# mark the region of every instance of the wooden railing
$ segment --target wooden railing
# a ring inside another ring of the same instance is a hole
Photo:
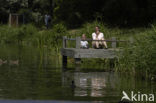
[[[80,45],[81,39],[80,37],[72,38],[67,38],[67,36],[63,36],[63,48],[66,48],[67,46],[67,40],[72,41],[76,41],[76,49],[80,49],[81,45],[81,43]],[[82,40],[83,41],[102,41],[111,42],[111,46],[112,48],[116,48],[117,46],[117,42],[129,42],[125,40],[117,40],[116,37],[112,37],[111,40],[98,40],[88,39]]]

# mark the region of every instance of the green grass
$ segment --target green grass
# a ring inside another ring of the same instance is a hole
[[[125,72],[129,72],[134,74],[137,73],[143,77],[148,77],[153,80],[154,79],[156,79],[156,46],[156,35],[155,26],[151,27],[153,28],[147,29],[146,30],[146,31],[141,32],[136,35],[134,35],[134,43],[131,45],[127,45],[127,48],[126,46],[122,57],[120,59],[119,58],[116,66],[116,70],[119,71]]]
[[[19,27],[9,27],[6,25],[4,25],[0,26],[0,43],[5,43],[3,44],[11,43],[27,45],[28,44],[29,46],[29,44],[33,45],[37,45],[41,47],[46,45],[47,46],[57,47],[59,46],[60,48],[61,44],[62,36],[66,34],[67,30],[62,24],[60,24],[54,25],[52,29],[48,30],[41,30],[40,28],[36,28],[36,27],[30,24],[26,24],[28,25],[24,25]]]

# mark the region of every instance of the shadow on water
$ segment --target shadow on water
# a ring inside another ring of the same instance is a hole
[[[87,101],[83,103],[87,103],[89,101],[95,103],[103,103],[101,102],[110,103],[116,103],[121,100],[123,90],[129,93],[132,91],[139,91],[143,93],[153,93],[156,89],[156,84],[146,81],[140,79],[130,75],[112,72],[84,72],[77,70],[80,68],[73,70],[68,70],[68,67],[65,72],[61,70],[60,56],[56,53],[47,49],[42,50],[38,48],[31,47],[25,46],[27,47],[19,46],[0,46],[0,59],[3,61],[7,60],[8,61],[18,61],[18,66],[17,64],[9,65],[9,63],[3,63],[0,67],[0,82],[1,80],[0,87],[0,102],[7,103],[25,103],[31,100],[38,100],[36,101],[30,101],[33,103],[47,103],[51,102],[56,103],[72,103],[72,101]],[[16,100],[25,100],[23,101],[14,101]]]

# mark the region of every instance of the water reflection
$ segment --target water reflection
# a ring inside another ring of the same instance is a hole
[[[117,73],[111,72],[86,72],[88,73],[82,72],[75,72],[65,71],[67,72],[63,72],[62,79],[62,85],[65,87],[69,85],[70,85],[71,81],[74,81],[76,86],[73,91],[73,95],[77,97],[91,97],[105,98],[105,100],[109,98],[115,98],[111,100],[113,100],[117,101],[121,99],[122,93],[123,90],[128,92],[129,94],[131,91],[135,91],[137,92],[139,91],[143,93],[155,93],[156,87],[155,89],[156,84],[154,83],[151,84],[151,82],[142,80],[131,75]]]
[[[118,82],[118,78],[117,74],[113,73],[103,72],[91,72],[87,73],[79,72],[64,72],[63,75],[62,81],[62,85],[65,86],[69,85],[71,81],[74,81],[76,86],[75,90],[74,91],[74,96],[85,96],[98,97],[102,97],[108,94],[108,93],[104,90],[108,88],[115,89],[115,87]]]
[[[43,49],[31,47],[7,46],[0,46],[0,62],[3,63],[0,67],[0,99],[19,100],[23,99],[32,100],[67,100],[74,101],[72,100],[81,101],[102,101],[110,103],[112,101],[115,103],[121,99],[122,91],[124,90],[128,92],[133,90],[135,91],[139,91],[143,93],[153,93],[156,89],[156,83],[152,83],[148,81],[145,81],[130,75],[110,72],[83,72],[75,68],[76,71],[61,71],[61,60],[60,56],[53,51],[50,51],[46,48]],[[6,60],[11,61],[11,63],[16,65],[9,65],[10,62],[5,63]],[[73,85],[71,84],[74,80]]]

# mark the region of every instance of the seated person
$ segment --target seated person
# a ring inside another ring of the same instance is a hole
[[[92,33],[92,39],[95,40],[106,40],[104,38],[104,34],[100,32],[100,30],[98,26],[96,26],[95,31],[96,32]],[[106,41],[93,41],[92,44],[93,48],[100,49],[98,48],[103,48],[105,45],[105,48],[107,48],[107,44]]]
[[[81,48],[86,49],[88,49],[88,42],[84,40],[86,40],[86,36],[87,35],[83,34],[81,40]]]

